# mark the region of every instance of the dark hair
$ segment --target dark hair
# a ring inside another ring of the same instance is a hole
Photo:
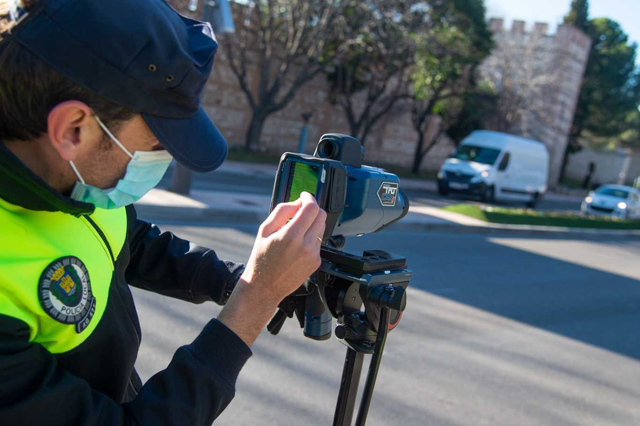
[[[9,39],[0,45],[0,140],[29,140],[38,137],[47,132],[47,121],[50,111],[57,105],[65,101],[74,100],[80,101],[88,105],[112,132],[116,132],[122,122],[134,117],[136,112],[107,100],[91,91],[80,86],[56,71],[14,40]]]

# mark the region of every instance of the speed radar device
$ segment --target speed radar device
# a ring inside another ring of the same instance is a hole
[[[314,195],[320,207],[327,212],[325,239],[335,236],[351,236],[377,232],[398,221],[408,213],[409,202],[399,189],[399,177],[383,169],[363,165],[364,149],[358,140],[349,136],[338,134],[325,134],[320,140],[313,156],[297,153],[286,153],[282,155],[275,182],[271,207],[272,211],[278,203],[296,200],[304,190]]]
[[[295,314],[306,337],[316,340],[325,340],[331,337],[334,317],[338,322],[334,334],[348,347],[334,419],[334,426],[351,426],[364,355],[372,355],[367,378],[355,425],[365,424],[382,355],[388,332],[398,325],[406,305],[406,289],[413,274],[406,267],[406,258],[380,250],[368,250],[359,255],[342,251],[347,237],[377,232],[400,220],[408,213],[409,201],[401,190],[399,177],[383,169],[363,165],[365,151],[358,139],[340,134],[325,134],[320,140],[313,155],[286,152],[281,158],[274,185],[271,206],[272,211],[279,203],[296,201],[304,191],[313,195],[322,209],[327,213],[326,226],[321,251],[322,265],[295,294],[287,298],[267,328],[273,334],[277,334],[287,318]]]

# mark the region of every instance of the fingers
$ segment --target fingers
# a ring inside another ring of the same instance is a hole
[[[324,210],[320,210],[313,223],[306,233],[305,236],[305,244],[313,244],[314,247],[321,244],[320,243],[323,237],[324,232],[326,225],[326,219],[327,215]],[[320,238],[320,241],[317,239]]]
[[[305,236],[307,232],[314,222],[320,211],[320,209],[314,197],[310,194],[306,192],[302,192],[300,198],[301,206],[289,223],[282,227],[281,229],[288,234],[296,235],[301,238]]]
[[[300,209],[302,205],[302,200],[300,199],[293,202],[278,204],[266,220],[262,224],[259,232],[262,237],[267,237],[278,231],[292,219]]]

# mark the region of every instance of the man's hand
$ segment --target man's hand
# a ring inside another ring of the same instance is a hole
[[[297,201],[278,205],[260,228],[248,264],[231,297],[218,319],[231,329],[250,346],[273,314],[278,304],[287,296],[296,290],[320,265],[320,255],[321,239],[325,229],[326,213],[319,208],[314,197],[304,191]]]
[[[261,226],[249,261],[242,278],[252,285],[261,290],[264,300],[275,305],[279,304],[282,299],[296,290],[320,265],[320,246],[325,227],[326,213],[318,207],[315,199],[309,193],[303,192],[297,201],[278,205],[267,220]]]

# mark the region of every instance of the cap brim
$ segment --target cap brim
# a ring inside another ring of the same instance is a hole
[[[227,153],[227,144],[225,139],[207,115],[203,108],[199,106],[197,113],[189,118],[179,119],[164,118],[143,113],[142,116],[145,121],[159,141],[178,162],[190,170],[198,172],[211,172],[220,166],[225,160]]]

